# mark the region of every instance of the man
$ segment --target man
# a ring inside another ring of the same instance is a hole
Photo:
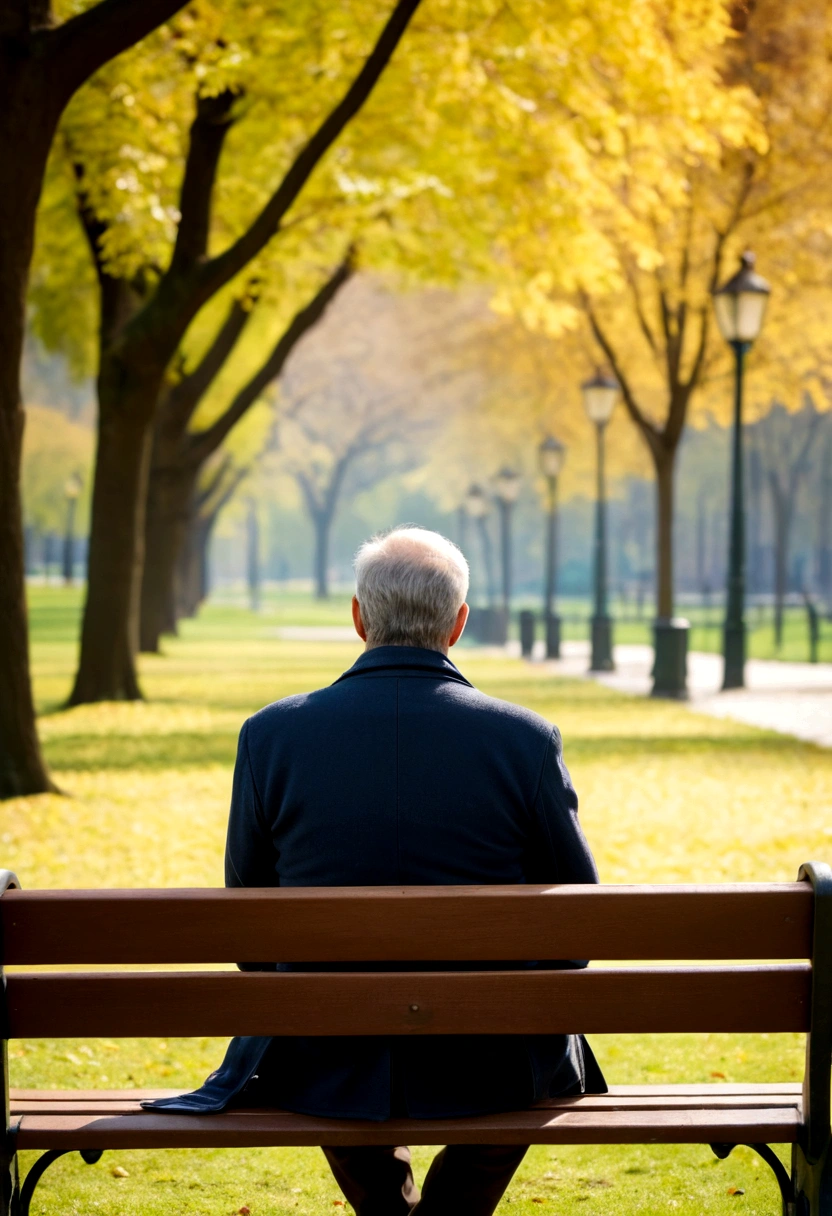
[[[249,718],[241,731],[227,838],[226,885],[231,887],[536,883],[596,883],[597,871],[577,820],[577,798],[562,760],[559,731],[534,712],[479,694],[446,656],[467,622],[468,567],[459,548],[433,531],[403,526],[366,542],[358,552],[352,616],[365,653],[331,687],[281,700]],[[155,1104],[163,1109],[217,1110],[234,1098],[321,1116],[365,1118],[465,1116],[521,1108],[547,1096],[607,1089],[591,1051],[580,1035],[383,1038],[234,1039],[221,1069],[196,1094]],[[406,1146],[323,1149],[345,1196],[361,1216],[491,1216],[526,1150],[515,1146],[449,1146],[436,1157],[419,1198]],[[561,960],[527,966],[583,966]]]

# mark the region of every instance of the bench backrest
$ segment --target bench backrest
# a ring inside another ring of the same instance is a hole
[[[579,1032],[810,1031],[807,1082],[819,1120],[829,1122],[829,1070],[832,1057],[832,869],[818,862],[803,867],[797,883],[613,887],[563,886],[203,890],[6,891],[0,902],[5,966],[107,966],[112,970],[12,972],[6,978],[6,1037],[261,1035],[473,1034]],[[135,966],[228,964],[246,960],[348,965],[346,970],[255,973],[230,970],[140,971]],[[677,960],[677,965],[606,967],[577,970],[511,969],[512,962],[585,958],[607,962]],[[381,973],[361,968],[382,961],[402,968]],[[462,962],[481,964],[481,970],[452,970]],[[447,971],[424,967],[437,959]]]

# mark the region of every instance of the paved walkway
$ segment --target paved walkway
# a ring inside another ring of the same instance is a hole
[[[749,660],[746,666],[746,689],[720,692],[723,668],[721,656],[693,651],[688,658],[689,707],[716,717],[725,717],[795,736],[832,748],[832,664],[818,664]],[[648,695],[652,687],[651,670],[654,653],[648,645],[621,645],[614,648],[616,671],[591,677],[612,688],[636,695]],[[561,660],[546,662],[551,671],[564,675],[586,676],[589,657],[589,642],[566,642]],[[542,644],[536,650],[543,659]]]
[[[794,736],[832,748],[832,665],[749,660],[746,666],[747,688],[721,693],[722,661],[721,656],[693,651],[688,659],[689,708],[712,716],[729,718]],[[616,671],[591,677],[612,688],[634,695],[650,695],[653,651],[648,645],[619,645],[614,648]],[[585,641],[565,642],[561,660],[545,661],[543,641],[537,641],[533,657],[556,674],[583,678],[588,676],[589,643]],[[348,642],[356,639],[352,626],[301,626],[276,628],[275,634],[285,640]],[[513,641],[506,648],[482,647],[477,652],[501,657],[508,653],[520,657],[519,642]],[[458,656],[464,664],[464,651]]]

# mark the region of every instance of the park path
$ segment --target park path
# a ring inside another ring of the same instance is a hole
[[[746,667],[747,688],[721,693],[722,659],[717,655],[693,651],[688,658],[689,700],[684,703],[696,712],[727,718],[790,735],[827,747],[832,747],[832,665],[756,660],[749,660]],[[612,673],[588,675],[589,642],[571,641],[563,643],[561,660],[545,660],[542,641],[537,641],[533,657],[554,674],[583,678],[593,678],[613,689],[636,696],[650,695],[653,649],[647,645],[619,645],[614,648],[616,670]],[[352,626],[297,626],[277,628],[276,635],[287,641],[353,641],[355,637]],[[478,654],[520,655],[519,642],[513,641],[505,647],[477,647]],[[458,655],[463,668],[465,653]]]
[[[746,666],[746,689],[721,692],[722,660],[719,655],[691,651],[688,660],[689,707],[697,712],[728,718],[790,735],[832,748],[832,665],[758,660],[749,660]],[[646,645],[621,645],[614,648],[615,671],[590,677],[611,688],[634,695],[649,695],[651,688],[652,649]],[[564,642],[562,659],[547,661],[545,665],[557,674],[588,677],[589,642]],[[542,656],[542,642],[538,652]]]

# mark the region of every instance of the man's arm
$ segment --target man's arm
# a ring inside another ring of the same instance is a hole
[[[563,759],[560,732],[554,727],[545,758],[534,808],[535,827],[527,870],[529,883],[562,884],[597,884],[599,880],[595,862],[578,820],[578,798]],[[581,969],[587,966],[587,960],[538,960],[536,967],[542,969]]]
[[[529,881],[540,883],[586,883],[597,884],[599,880],[595,862],[578,820],[578,798],[563,759],[561,738],[558,729],[554,727],[544,761],[534,807],[535,839],[530,858]]]
[[[264,822],[263,809],[255,784],[251,767],[248,745],[248,725],[246,721],[240,733],[234,774],[225,853],[225,885],[229,888],[252,887],[272,887],[280,885],[275,868],[274,846]],[[236,965],[243,971],[274,970],[274,963],[241,962]]]

